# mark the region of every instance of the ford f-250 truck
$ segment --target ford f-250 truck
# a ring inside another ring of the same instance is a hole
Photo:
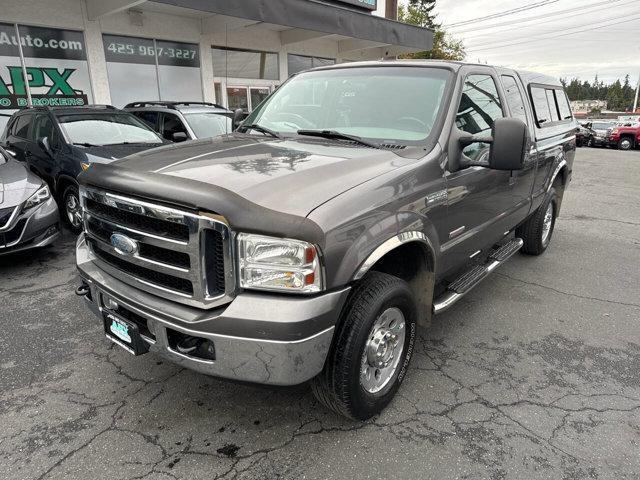
[[[385,61],[324,67],[294,75],[252,112],[233,134],[145,151],[112,164],[91,166],[80,178],[85,232],[77,240],[77,264],[82,282],[77,291],[97,315],[107,337],[131,353],[155,352],[181,365],[211,375],[264,384],[291,385],[309,381],[319,401],[337,412],[356,419],[368,418],[386,407],[405,377],[414,346],[417,326],[428,324],[432,315],[446,310],[517,251],[538,256],[548,247],[571,173],[577,126],[560,83],[553,78],[483,65],[439,62]]]
[[[640,143],[640,125],[636,124],[635,126],[631,125],[624,125],[613,127],[613,128],[607,138],[608,145],[616,147],[622,150],[629,150],[637,147]]]

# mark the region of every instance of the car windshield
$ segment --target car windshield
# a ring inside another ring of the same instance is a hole
[[[231,118],[223,114],[215,113],[191,113],[184,115],[187,122],[195,134],[196,138],[203,138],[212,137],[232,132],[233,131]]]
[[[442,106],[445,87],[451,74],[448,70],[440,68],[426,68],[406,66],[362,67],[309,71],[293,77],[270,96],[244,121],[243,125],[257,124],[281,135],[294,134],[299,130],[328,130],[367,139],[377,143],[410,145],[423,143],[431,133]]]
[[[66,133],[70,141],[75,144],[96,145],[101,145],[135,143],[163,143],[158,135],[143,124],[132,115],[123,113],[100,113],[98,114],[81,114],[59,115],[58,119],[62,128]]]
[[[605,130],[612,127],[612,125],[608,123],[593,123],[592,125],[592,129],[603,130]]]

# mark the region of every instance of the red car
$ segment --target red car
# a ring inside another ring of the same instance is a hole
[[[608,137],[607,142],[610,146],[616,146],[621,150],[629,150],[640,146],[640,124],[635,126],[622,126],[614,127]]]

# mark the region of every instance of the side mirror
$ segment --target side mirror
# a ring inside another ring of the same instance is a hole
[[[172,134],[172,138],[173,142],[177,142],[175,143],[182,142],[188,140],[188,137],[186,133],[184,132],[175,132]]]
[[[489,168],[499,170],[522,170],[528,142],[529,133],[527,126],[523,121],[513,118],[500,118],[495,120],[492,132],[493,141],[491,145],[489,157]]]
[[[49,137],[42,137],[37,140],[37,143],[40,149],[41,149],[50,156],[53,156],[48,138]]]
[[[232,123],[232,129],[235,131],[240,124],[243,119],[244,115],[244,113],[242,109],[238,108],[233,112]]]

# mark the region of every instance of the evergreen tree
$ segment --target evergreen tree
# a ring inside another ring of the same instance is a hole
[[[399,58],[431,59],[464,60],[465,56],[464,46],[462,42],[453,38],[443,29],[441,24],[436,21],[436,15],[433,11],[437,0],[409,0],[409,4],[405,7],[402,3],[398,7],[398,20],[407,23],[424,27],[430,28],[434,30],[434,44],[432,50],[402,55]]]

